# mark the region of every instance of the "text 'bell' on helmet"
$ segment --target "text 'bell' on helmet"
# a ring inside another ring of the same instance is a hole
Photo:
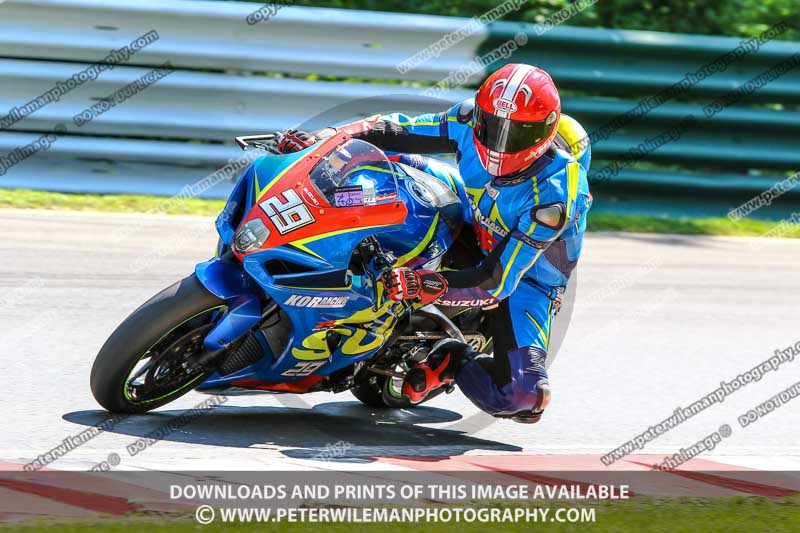
[[[552,79],[544,70],[525,64],[508,64],[491,74],[478,89],[475,100],[473,137],[481,163],[490,174],[497,176],[512,174],[527,167],[548,150],[556,134],[561,110],[559,93]]]

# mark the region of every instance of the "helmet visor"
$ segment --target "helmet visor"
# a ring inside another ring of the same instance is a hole
[[[548,125],[546,120],[530,122],[517,121],[507,118],[502,118],[487,112],[476,105],[474,131],[477,139],[483,146],[490,150],[505,153],[511,153],[529,149],[540,143],[550,135],[556,125],[556,121],[552,120]]]

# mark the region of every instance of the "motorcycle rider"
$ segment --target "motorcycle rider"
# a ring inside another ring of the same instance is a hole
[[[455,340],[437,342],[426,360],[409,370],[402,391],[413,402],[421,401],[432,390],[455,381],[464,394],[479,408],[495,416],[527,423],[537,423],[550,400],[550,387],[545,367],[552,316],[557,312],[568,281],[580,255],[587,214],[592,202],[586,175],[591,158],[585,130],[572,118],[561,113],[560,95],[548,73],[527,64],[508,64],[491,74],[478,89],[475,98],[460,103],[443,112],[412,117],[399,113],[385,115],[367,132],[353,135],[385,150],[405,154],[454,153],[473,216],[473,228],[484,258],[478,265],[460,270],[437,272],[398,267],[386,275],[383,282],[390,298],[484,308],[489,314],[490,330],[494,345],[493,356],[482,354]],[[314,135],[291,129],[282,135],[279,148],[286,153],[304,149],[334,130],[329,128]],[[442,163],[417,155],[401,155],[394,159],[440,176]]]

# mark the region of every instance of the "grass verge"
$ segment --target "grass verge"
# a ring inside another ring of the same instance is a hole
[[[649,233],[661,233],[699,235],[771,237],[794,238],[800,238],[800,224],[776,222],[751,219],[742,219],[734,222],[725,217],[690,218],[686,217],[668,217],[641,215],[632,215],[605,213],[589,213],[588,220],[588,231],[619,231]]]
[[[71,194],[17,189],[13,190],[0,189],[0,208],[14,208],[160,214],[198,215],[215,216],[224,208],[224,201],[193,198],[183,199],[136,195],[95,195]],[[589,231],[621,231],[651,233],[665,233],[699,235],[748,236],[764,236],[770,232],[784,238],[800,238],[800,224],[791,224],[749,219],[743,219],[735,222],[723,217],[709,218],[682,218],[604,213],[590,213],[588,224]]]
[[[216,216],[224,207],[226,201],[191,198],[162,197],[141,195],[108,195],[74,194],[18,189],[0,189],[0,208],[88,211],[126,213],[144,213],[178,215],[197,215]]]
[[[118,518],[112,517],[93,520],[70,520],[27,522],[21,524],[0,526],[2,532],[32,533],[54,529],[62,533],[80,533],[84,531],[128,533],[145,529],[150,533],[192,533],[197,531],[250,532],[273,532],[302,533],[322,530],[333,533],[361,533],[389,529],[402,533],[416,533],[429,531],[449,533],[483,532],[490,528],[506,532],[529,532],[538,530],[552,532],[594,532],[681,533],[685,532],[726,533],[737,531],[778,533],[795,531],[800,521],[800,495],[787,498],[771,499],[758,497],[680,498],[666,498],[638,497],[624,501],[575,504],[570,506],[596,510],[594,522],[561,523],[553,521],[557,508],[570,507],[566,502],[548,504],[544,502],[536,507],[550,509],[545,522],[495,523],[491,524],[476,522],[368,524],[350,523],[237,523],[225,524],[216,522],[207,526],[198,526],[191,516],[157,515],[146,513]]]

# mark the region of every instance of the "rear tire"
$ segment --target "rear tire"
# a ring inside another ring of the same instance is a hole
[[[364,404],[370,407],[383,409],[388,408],[408,409],[416,407],[432,399],[445,391],[445,386],[432,390],[426,398],[418,403],[412,403],[406,396],[398,395],[397,386],[393,387],[391,382],[392,378],[381,375],[377,375],[375,385],[365,382],[350,389],[353,395]],[[390,389],[396,390],[393,394]]]
[[[119,325],[100,350],[91,369],[90,383],[92,394],[102,407],[114,413],[142,413],[166,404],[187,393],[205,380],[213,371],[199,371],[183,376],[177,375],[178,380],[173,390],[162,391],[154,398],[137,399],[131,396],[130,376],[137,364],[160,343],[176,351],[194,350],[202,354],[202,344],[197,348],[198,340],[205,337],[211,327],[210,317],[217,315],[225,305],[224,301],[211,294],[200,282],[194,274],[192,275],[165,289],[138,308]]]
[[[390,408],[384,401],[380,392],[370,383],[363,383],[350,389],[352,394],[365,405],[374,408]]]

